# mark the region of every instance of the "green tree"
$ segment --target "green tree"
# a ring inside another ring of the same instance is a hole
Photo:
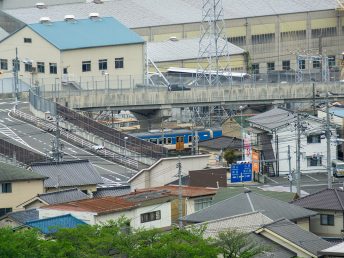
[[[235,162],[237,160],[237,156],[234,150],[233,149],[229,149],[225,151],[223,155],[224,159],[226,160],[227,164],[231,164]]]
[[[269,250],[270,248],[257,242],[252,239],[248,233],[245,233],[234,230],[230,230],[228,231],[219,233],[217,238],[216,243],[220,249],[222,254],[224,258],[250,258]]]

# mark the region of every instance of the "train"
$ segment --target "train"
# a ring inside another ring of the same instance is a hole
[[[202,141],[220,137],[222,136],[222,128],[210,128],[208,129],[195,130],[181,129],[174,129],[176,130],[168,129],[164,129],[164,131],[158,130],[151,130],[147,132],[133,133],[129,134],[140,139],[157,144],[163,145],[170,150],[175,150],[180,151],[186,149],[192,148],[193,137],[195,137],[197,131],[198,141]]]

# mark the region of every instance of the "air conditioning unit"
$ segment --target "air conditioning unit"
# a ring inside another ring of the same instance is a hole
[[[90,13],[89,16],[90,19],[98,19],[99,17],[99,13]]]
[[[35,4],[36,8],[40,9],[44,9],[48,7],[45,5],[45,3],[40,2]]]
[[[64,17],[64,21],[75,21],[75,16],[73,15],[65,15]]]
[[[39,23],[51,23],[51,19],[48,17],[41,17],[39,21],[41,22]]]

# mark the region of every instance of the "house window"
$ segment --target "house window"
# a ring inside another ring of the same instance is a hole
[[[107,70],[107,59],[100,59],[99,62],[99,70]]]
[[[267,63],[267,69],[268,71],[272,71],[275,70],[275,63],[274,62],[271,62]]]
[[[321,143],[321,136],[319,135],[311,135],[307,136],[307,142],[308,144],[317,143]]]
[[[16,59],[14,59],[13,58],[12,63],[13,70],[20,71],[20,63],[18,59],[16,62]],[[17,64],[15,63],[17,62]]]
[[[334,56],[328,56],[328,66],[331,68],[336,66],[336,57]]]
[[[196,212],[212,205],[212,199],[211,197],[208,197],[204,198],[200,198],[195,200],[194,203],[195,207],[194,207]]]
[[[0,208],[0,217],[1,217],[10,212],[12,212],[12,208]]]
[[[91,61],[83,61],[82,64],[82,72],[87,72],[91,71]]]
[[[298,65],[299,65],[299,69],[303,69],[302,70],[306,68],[305,65],[305,60],[299,60]]]
[[[257,63],[253,64],[252,65],[252,72],[255,74],[259,74],[259,64]]]
[[[45,66],[44,62],[37,62],[37,72],[40,73],[45,73]]]
[[[318,166],[322,166],[322,157],[317,156],[313,156],[311,157],[307,157],[307,166],[309,167]]]
[[[285,70],[290,70],[290,60],[286,60],[282,61],[282,69]]]
[[[314,60],[313,63],[313,68],[316,69],[320,68],[320,60]]]
[[[334,215],[325,214],[321,214],[320,217],[320,224],[323,225],[334,226]]]
[[[161,210],[157,211],[146,213],[140,215],[141,217],[141,223],[144,223],[152,221],[159,220],[161,219],[161,211],[159,211]]]
[[[55,63],[49,63],[49,66],[50,74],[57,74],[57,64]]]
[[[115,69],[125,68],[124,67],[124,58],[115,58]]]
[[[2,183],[2,191],[0,192],[5,193],[11,193],[12,191],[12,184],[10,183]]]
[[[30,38],[24,38],[24,43],[32,43],[32,39]]]
[[[32,72],[32,63],[25,63],[25,72]]]
[[[0,59],[0,69],[4,70],[8,70],[8,63],[7,59]]]

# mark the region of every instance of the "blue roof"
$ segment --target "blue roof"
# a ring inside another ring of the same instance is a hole
[[[84,19],[72,21],[62,21],[47,23],[37,23],[28,25],[30,28],[57,48],[61,50],[67,50],[85,48],[120,45],[129,44],[144,43],[144,40],[137,34],[129,29],[112,17],[102,17],[98,19]]]
[[[69,214],[65,215],[59,216],[54,217],[37,220],[27,222],[26,225],[27,225],[31,227],[36,228],[42,232],[42,233],[47,234],[55,233],[58,229],[63,228],[74,228],[80,225],[87,224],[81,220],[78,219]]]
[[[329,109],[329,112],[334,115],[340,117],[344,118],[344,108],[339,108],[333,107]]]

